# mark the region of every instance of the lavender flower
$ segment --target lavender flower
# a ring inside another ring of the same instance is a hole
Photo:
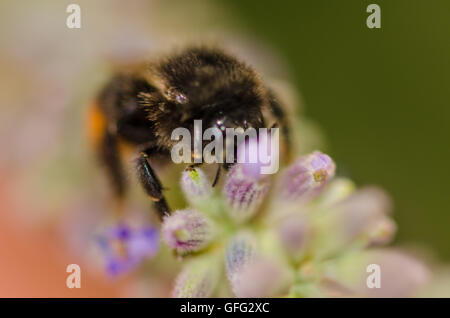
[[[285,281],[283,269],[276,261],[262,257],[258,257],[247,266],[243,267],[237,272],[234,274],[234,278],[231,282],[233,292],[236,297],[252,297],[268,297],[276,295],[284,285]]]
[[[236,297],[267,297],[272,296],[286,285],[288,278],[288,274],[283,265],[279,262],[262,254],[257,248],[257,240],[253,234],[249,232],[241,232],[232,238],[227,247],[225,260],[227,276],[233,292]]]
[[[277,230],[282,246],[286,249],[289,254],[297,259],[306,248],[307,242],[311,233],[310,227],[311,226],[305,216],[298,215],[294,215],[280,220]]]
[[[265,195],[269,189],[270,184],[268,179],[264,179],[256,180],[246,175],[242,165],[236,164],[229,173],[224,186],[224,194],[229,207],[228,212],[235,221],[240,222],[248,221],[256,212],[263,200]]]
[[[329,182],[322,193],[318,199],[318,204],[320,208],[325,210],[329,209],[333,209],[333,206],[337,203],[343,200],[355,191],[356,186],[351,180],[344,178],[335,178]]]
[[[162,229],[163,238],[168,246],[174,249],[181,254],[184,254],[188,252],[197,251],[205,247],[211,240],[213,236],[213,224],[206,216],[194,210],[178,210],[164,219]]]
[[[256,240],[251,233],[246,232],[242,232],[237,235],[231,239],[228,245],[226,252],[226,267],[227,275],[230,281],[233,281],[236,273],[240,271],[249,264],[251,263],[255,256],[256,252]]]
[[[325,154],[317,151],[302,157],[285,171],[281,183],[281,190],[283,194],[283,197],[292,200],[307,200],[315,197],[323,190],[329,179],[333,178],[335,171],[335,165],[331,158]]]
[[[316,152],[302,157],[285,170],[277,185],[270,194],[275,200],[270,201],[260,218],[252,218],[258,212],[263,199],[269,194],[270,179],[260,173],[260,163],[235,164],[225,180],[222,202],[216,195],[208,192],[208,205],[202,205],[198,212],[177,212],[164,221],[163,234],[168,245],[182,252],[197,251],[201,258],[198,265],[188,264],[177,278],[174,297],[201,297],[213,295],[217,280],[216,272],[210,272],[213,268],[220,272],[218,258],[206,259],[212,255],[225,254],[225,271],[233,295],[239,297],[302,296],[378,296],[379,293],[367,292],[356,278],[367,277],[366,266],[350,267],[361,260],[374,262],[378,261],[386,266],[391,282],[397,270],[392,265],[397,261],[407,267],[404,280],[399,288],[389,283],[384,283],[387,289],[381,295],[405,295],[424,283],[427,272],[411,258],[400,256],[395,253],[386,253],[381,259],[366,248],[388,243],[394,234],[396,227],[389,214],[391,207],[389,199],[381,190],[373,187],[357,190],[351,181],[344,179],[333,180],[335,165],[328,155]],[[203,220],[208,220],[205,214],[212,218],[220,234],[212,238],[202,230],[199,235],[194,229],[209,228]],[[189,185],[186,194],[195,187],[192,183],[193,175],[181,183]],[[213,243],[214,248],[202,251],[204,242]],[[230,295],[222,288],[219,295]],[[199,224],[191,229],[187,224]],[[185,247],[186,242],[196,247]],[[209,266],[202,262],[211,262]],[[418,278],[410,278],[416,274]]]
[[[207,258],[203,258],[197,259],[187,264],[183,269],[176,279],[173,291],[172,296],[178,298],[197,298],[210,297],[217,285],[220,273],[218,264],[214,257],[209,257]]]
[[[210,182],[202,170],[198,168],[190,168],[185,170],[182,174],[181,179],[181,186],[187,200],[192,204],[196,204],[210,197],[212,193],[212,187]]]
[[[284,296],[301,297],[316,296],[350,296],[409,295],[426,281],[427,271],[412,258],[382,250],[378,253],[368,248],[388,243],[394,235],[396,226],[390,216],[391,204],[385,193],[377,188],[371,187],[355,190],[355,184],[349,180],[340,178],[332,180],[336,167],[331,158],[317,151],[301,158],[285,170],[269,194],[271,178],[261,174],[261,163],[236,163],[227,175],[221,197],[210,185],[202,169],[188,169],[182,174],[181,185],[191,207],[184,210],[178,210],[164,219],[162,226],[163,239],[170,248],[183,255],[191,253],[189,260],[176,279],[172,295],[176,297],[207,297],[216,296],[259,297]],[[367,277],[366,266],[378,262],[389,281],[383,281],[384,291],[368,291],[361,278]],[[126,241],[127,254],[133,259],[139,258],[140,251],[145,250],[145,239],[132,244],[127,230],[115,234],[119,241]],[[396,263],[406,266],[399,286],[390,283],[400,271]],[[129,269],[129,263],[112,263],[111,271],[120,272]],[[217,283],[228,279],[230,290]],[[268,202],[262,212],[261,205],[264,199]],[[123,247],[117,249],[116,254],[122,255]],[[227,278],[221,277],[224,271]],[[260,211],[259,218],[254,217]]]
[[[391,218],[384,217],[376,221],[368,230],[367,234],[368,246],[377,246],[384,245],[390,242],[393,238],[396,232],[397,228],[396,224]]]
[[[356,238],[367,238],[368,244],[385,243],[389,242],[395,232],[395,224],[388,216],[391,209],[391,204],[389,198],[381,189],[373,187],[367,187],[354,192],[345,199],[335,204],[334,209],[336,214],[334,217],[338,227],[342,230],[341,232],[347,242]]]
[[[139,266],[143,260],[152,258],[159,249],[159,236],[157,230],[152,226],[146,226],[134,228],[126,224],[119,224],[110,228],[102,235],[97,239],[105,258],[106,264],[106,270],[109,275],[116,276],[133,270]]]
[[[247,267],[251,266],[252,262],[253,262],[256,255],[256,240],[251,233],[246,232],[242,232],[237,235],[231,239],[228,245],[226,252],[226,257],[225,261],[226,269],[227,276],[233,290],[236,295],[236,290],[242,283],[242,278],[241,273],[246,271]]]
[[[396,297],[407,297],[414,296],[418,291],[422,287],[427,283],[430,278],[429,271],[422,262],[404,252],[393,249],[386,248],[384,249],[371,249],[354,253],[350,253],[334,262],[327,264],[324,274],[324,277],[328,284],[322,286],[326,294],[332,292],[335,296]],[[380,288],[368,288],[367,282],[368,276],[367,269],[370,264],[376,264],[380,270]]]
[[[320,233],[333,233],[333,235],[320,235],[313,242],[316,258],[325,259],[331,255],[336,256],[350,248],[363,248],[386,244],[392,240],[396,230],[396,225],[389,215],[390,207],[390,201],[384,192],[377,188],[373,187],[367,187],[355,191],[345,197],[328,204],[324,206],[319,204],[321,212],[319,217],[315,225],[316,231]]]

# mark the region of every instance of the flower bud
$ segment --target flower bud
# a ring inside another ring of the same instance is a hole
[[[408,297],[415,296],[419,289],[427,283],[430,277],[429,271],[424,264],[415,258],[399,250],[383,248],[385,249],[371,249],[355,253],[350,253],[333,264],[330,263],[326,271],[327,280],[335,282],[335,285],[341,286],[340,290],[346,294],[336,296],[377,297]]]
[[[348,197],[351,193],[355,191],[355,184],[351,180],[344,178],[335,178],[329,182],[324,190],[321,194],[319,199],[319,207],[326,209]]]
[[[391,200],[384,190],[380,188],[373,186],[365,187],[359,189],[339,202],[335,202],[337,203],[333,206],[339,210],[343,210],[355,215],[359,214],[370,215],[386,215],[390,213],[392,208]]]
[[[256,254],[256,240],[253,235],[247,232],[241,232],[231,239],[227,247],[226,254],[226,268],[227,276],[231,282],[233,281],[236,273],[246,266],[252,261]]]
[[[318,195],[323,189],[329,180],[334,176],[335,170],[335,165],[331,158],[325,154],[317,151],[302,157],[285,171],[283,176],[281,185],[283,194],[284,197],[291,200],[306,200],[311,199]]]
[[[227,202],[230,208],[228,211],[233,219],[238,222],[244,222],[253,216],[262,202],[269,188],[270,184],[268,179],[264,179],[257,181],[251,179],[245,176],[242,165],[236,164],[229,173],[224,186],[224,194]]]
[[[246,266],[243,267],[235,273],[232,281],[231,282],[233,292],[235,296],[241,298],[268,297],[276,295],[287,283],[287,275],[282,266],[277,262],[271,259],[263,257],[258,257]]]
[[[252,234],[246,232],[242,232],[233,237],[230,241],[227,247],[226,254],[226,258],[225,263],[227,276],[234,293],[236,286],[238,289],[241,284],[242,278],[241,274],[252,263],[256,256],[256,241]]]
[[[194,210],[178,210],[164,219],[162,226],[162,232],[164,240],[168,246],[175,249],[182,254],[194,251],[197,251],[205,247],[211,240],[213,235],[212,222],[202,214]]]
[[[236,297],[267,297],[272,296],[282,288],[286,286],[290,278],[289,273],[280,262],[262,255],[256,248],[256,239],[250,232],[241,232],[231,239],[226,250],[226,271],[232,290]]]
[[[204,258],[196,259],[185,266],[176,279],[175,286],[171,297],[180,298],[199,298],[210,297],[216,288],[220,273],[218,262],[212,257],[202,257]]]
[[[181,186],[186,198],[191,204],[195,204],[206,199],[211,195],[212,191],[212,187],[205,174],[202,169],[196,168],[190,168],[183,171],[181,178]]]
[[[375,246],[384,245],[390,242],[393,238],[396,232],[397,227],[394,221],[390,218],[384,217],[374,223],[372,227],[368,229],[367,237],[369,246]]]
[[[396,229],[395,224],[388,216],[391,209],[391,205],[389,197],[381,189],[373,187],[366,187],[358,190],[334,206],[336,213],[336,221],[338,222],[343,234],[349,241],[359,237],[364,237],[369,240],[368,244],[386,243],[391,239]]]
[[[277,229],[278,235],[281,242],[286,251],[292,256],[296,258],[304,251],[307,243],[308,237],[310,230],[310,226],[306,217],[301,215],[294,215],[281,220]]]
[[[316,243],[320,242],[320,246],[316,246],[315,251],[323,256],[333,254],[340,251],[345,248],[357,245],[361,247],[366,246],[370,246],[388,243],[392,238],[396,229],[395,223],[390,218],[388,214],[390,210],[390,202],[388,197],[381,189],[373,188],[363,188],[355,191],[344,199],[339,202],[332,204],[320,220],[318,231],[324,233]]]

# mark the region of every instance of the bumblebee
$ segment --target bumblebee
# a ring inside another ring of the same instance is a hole
[[[227,128],[262,128],[266,126],[264,113],[270,113],[283,132],[286,139],[289,143],[289,130],[285,113],[272,91],[266,87],[258,74],[247,64],[218,48],[200,47],[190,47],[142,66],[118,73],[112,77],[99,93],[90,112],[90,121],[100,160],[106,168],[115,194],[121,200],[125,197],[126,185],[120,145],[124,142],[131,145],[137,156],[135,166],[139,182],[154,204],[160,218],[171,212],[164,196],[164,189],[151,164],[152,158],[162,156],[170,161],[170,151],[176,141],[170,139],[174,128],[183,127],[192,131],[194,120],[202,120],[204,128],[217,127],[223,131]],[[216,183],[220,172],[219,164],[214,184]],[[230,164],[224,164],[224,169],[228,168]]]

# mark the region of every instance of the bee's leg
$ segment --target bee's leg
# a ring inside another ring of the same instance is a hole
[[[282,134],[283,134],[286,141],[286,144],[288,159],[291,155],[291,144],[292,146],[290,125],[282,106],[279,102],[278,99],[273,91],[269,90],[269,102],[270,110],[273,115],[277,120],[280,125],[276,124],[276,127],[281,127]]]
[[[102,140],[100,146],[100,159],[104,164],[111,183],[116,200],[117,200],[116,205],[119,214],[121,213],[122,205],[125,195],[126,189],[126,185],[123,168],[120,156],[117,137],[111,133],[105,132]]]
[[[164,216],[170,213],[170,210],[168,206],[165,198],[163,194],[163,188],[159,180],[151,166],[149,162],[147,153],[142,152],[136,161],[136,167],[138,178],[141,184],[145,191],[151,198],[157,211],[159,217],[162,220]]]

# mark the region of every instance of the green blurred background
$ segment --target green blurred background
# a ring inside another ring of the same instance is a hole
[[[277,49],[286,60],[294,77],[296,86],[301,93],[305,104],[305,113],[319,124],[326,134],[330,153],[340,168],[339,174],[349,175],[359,184],[379,184],[391,194],[394,200],[396,220],[400,223],[397,242],[414,242],[433,248],[442,259],[450,260],[449,228],[450,222],[450,149],[448,145],[450,134],[450,0],[411,0],[367,1],[357,0],[335,1],[280,1],[266,0],[252,1],[232,0],[224,2],[234,8],[235,19],[245,27],[249,33],[265,41]],[[366,6],[376,2],[381,8],[381,29],[368,29],[366,25]]]

